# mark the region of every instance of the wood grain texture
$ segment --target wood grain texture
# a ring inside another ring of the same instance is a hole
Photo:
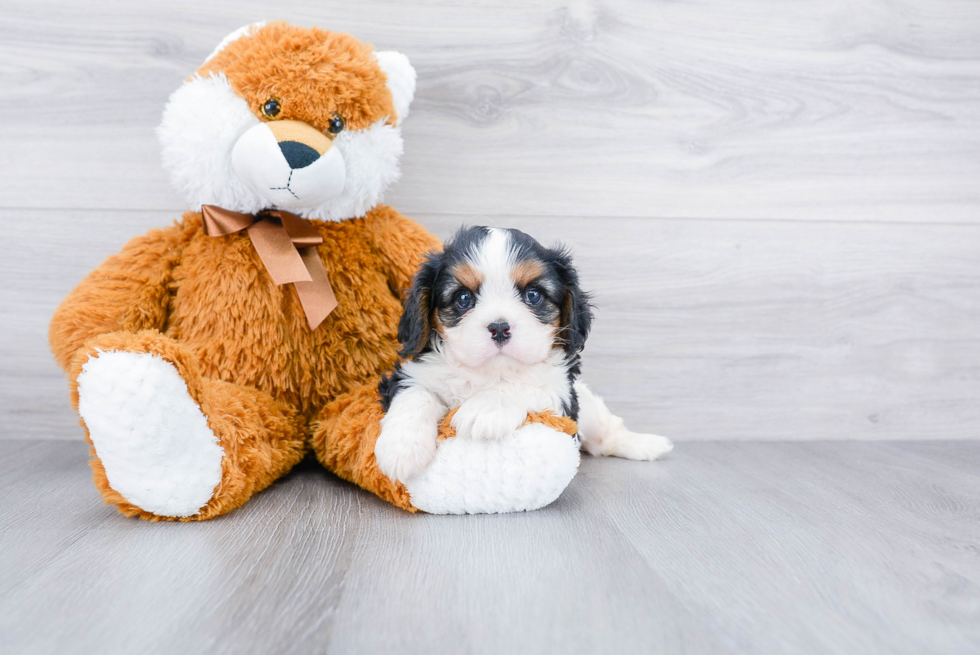
[[[636,429],[660,432],[678,440],[731,439],[975,439],[980,421],[980,404],[976,403],[980,366],[980,299],[975,282],[980,273],[980,226],[772,221],[720,221],[420,216],[419,220],[443,238],[462,221],[518,227],[548,243],[562,239],[573,249],[585,287],[594,291],[598,319],[584,355],[585,379]],[[167,212],[0,210],[9,235],[0,246],[0,278],[5,297],[0,325],[0,438],[81,438],[77,420],[68,406],[66,384],[47,349],[47,321],[65,294],[104,257],[118,250],[128,237],[173,220]],[[87,225],[86,231],[63,228],[72,225]]]
[[[389,199],[407,213],[847,220],[978,221],[980,202],[980,5],[969,0],[833,0],[826,2],[643,2],[636,0],[497,0],[492,2],[292,1],[271,8],[261,1],[222,0],[210,3],[36,0],[29,2],[0,3],[0,80],[5,95],[0,107],[2,207],[180,209],[183,205],[162,176],[153,132],[165,100],[226,33],[253,20],[276,17],[351,32],[379,47],[406,51],[419,71],[417,101],[406,127],[405,176]]]
[[[99,502],[80,443],[12,441],[0,465],[0,642],[8,653],[347,653],[351,652],[582,653],[975,653],[980,647],[980,503],[980,443],[691,443],[656,464],[585,457],[579,475],[556,503],[536,513],[453,518],[402,513],[309,464],[226,517],[199,524],[151,524],[122,517]]]

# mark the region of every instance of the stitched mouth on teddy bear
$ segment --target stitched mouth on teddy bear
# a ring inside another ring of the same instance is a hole
[[[346,183],[346,165],[340,150],[332,145],[329,139],[307,124],[296,121],[279,121],[254,125],[237,140],[232,151],[232,166],[242,180],[271,206],[287,209],[296,209],[313,207],[340,196]]]
[[[270,187],[270,190],[275,191],[285,190],[298,200],[302,199],[294,193],[290,187],[290,183],[292,179],[293,170],[291,170],[287,179],[286,185],[282,187]]]

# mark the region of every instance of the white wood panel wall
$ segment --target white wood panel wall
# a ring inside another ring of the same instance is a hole
[[[683,439],[904,439],[977,438],[980,416],[980,2],[943,0],[784,2],[513,1],[475,2],[158,2],[2,0],[0,9],[0,311],[0,436],[80,439],[62,376],[46,350],[46,324],[57,303],[84,274],[131,237],[170,220],[184,208],[162,171],[153,131],[167,96],[228,31],[255,20],[280,18],[350,32],[380,47],[408,53],[419,73],[417,99],[405,128],[404,176],[387,201],[444,236],[464,220],[519,227],[546,241],[561,239],[574,247],[587,285],[595,289],[599,320],[586,352],[586,377],[632,424]]]

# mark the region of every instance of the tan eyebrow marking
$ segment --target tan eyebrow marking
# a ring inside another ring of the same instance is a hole
[[[455,278],[461,283],[469,289],[474,291],[478,290],[482,283],[484,278],[483,274],[468,263],[460,263],[453,267],[452,272]]]
[[[515,264],[511,270],[511,278],[518,287],[523,288],[538,278],[545,272],[540,262],[532,260],[524,260]]]

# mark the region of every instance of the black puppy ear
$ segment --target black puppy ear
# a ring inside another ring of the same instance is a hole
[[[399,322],[398,339],[403,349],[398,353],[402,357],[413,357],[421,353],[428,344],[431,332],[432,296],[433,287],[442,265],[442,253],[433,252],[428,254],[413,278],[412,283],[403,300],[403,313]]]
[[[560,311],[560,329],[559,336],[566,352],[570,355],[582,351],[590,331],[593,317],[590,295],[580,288],[578,274],[572,263],[571,256],[567,249],[560,247],[552,251],[553,255],[552,263],[565,288],[565,294]]]

